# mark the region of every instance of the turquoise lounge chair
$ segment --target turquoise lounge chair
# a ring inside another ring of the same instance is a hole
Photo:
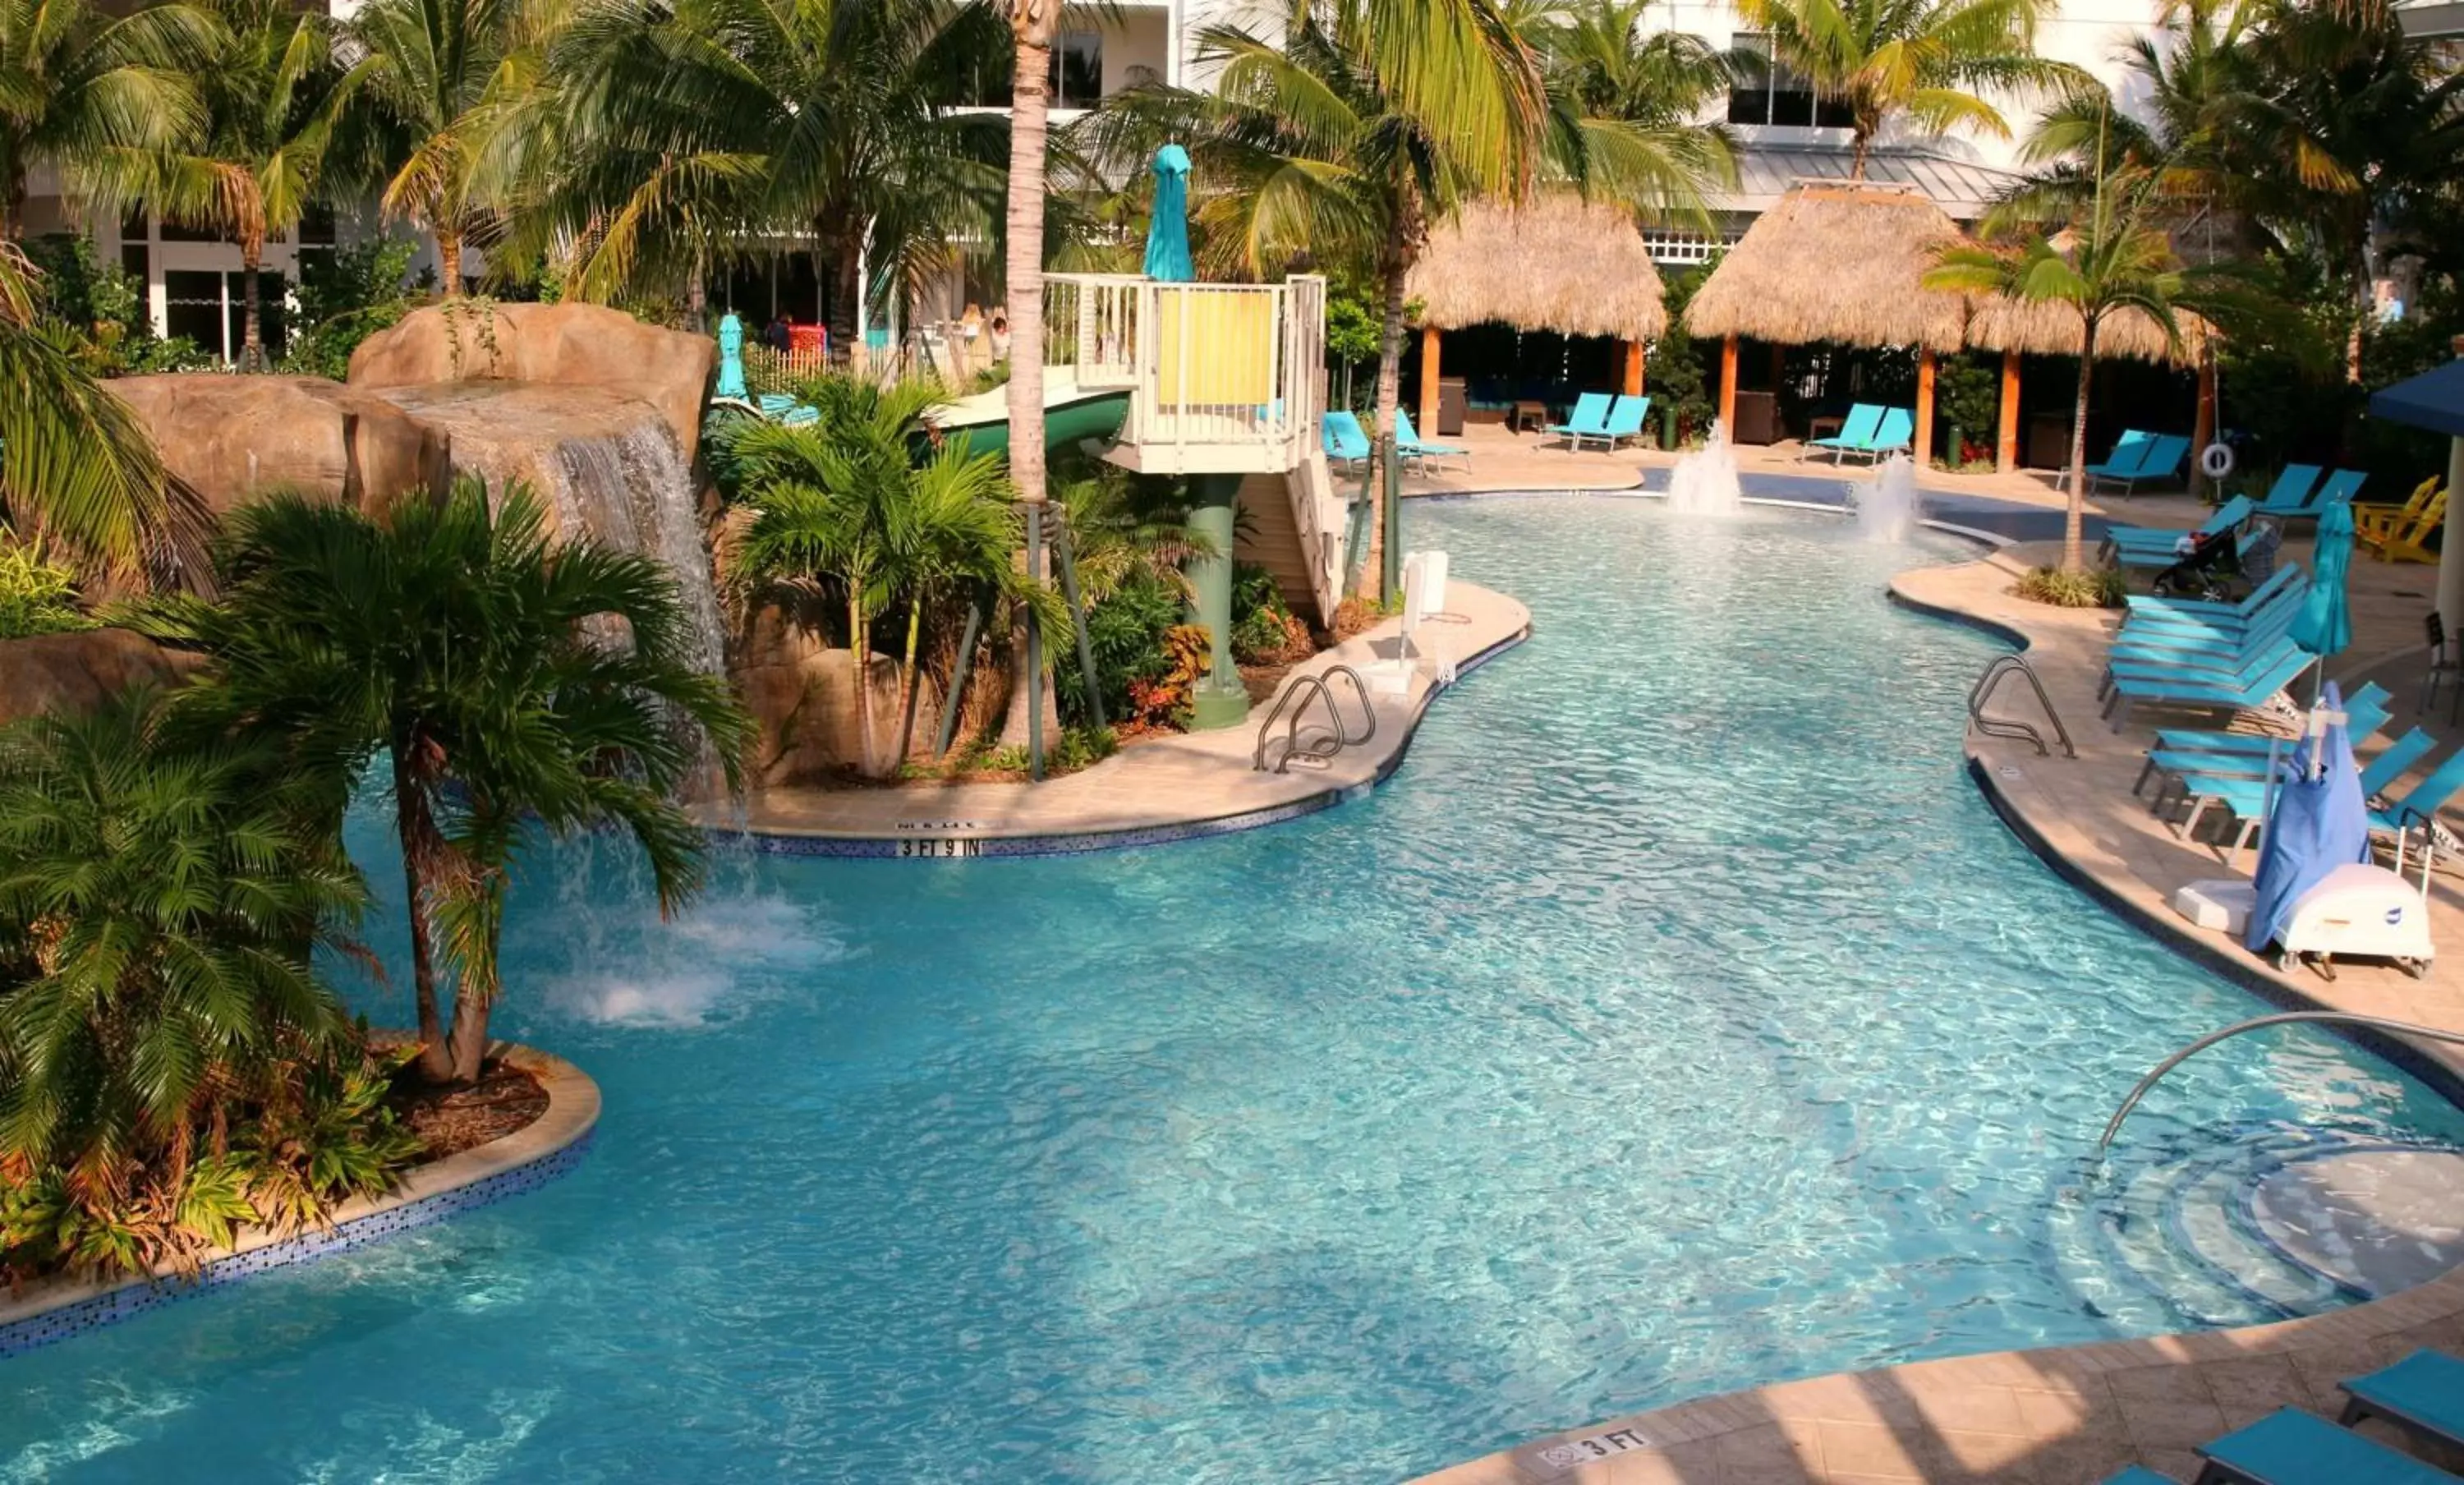
[[[1644,426],[1650,405],[1650,398],[1646,395],[1619,395],[1604,422],[1604,431],[1611,450],[1630,439],[1644,437]]]
[[[2258,706],[2298,678],[2317,658],[2290,643],[2270,653],[2255,666],[2225,675],[2207,671],[2182,671],[2154,675],[2124,674],[2114,676],[2104,714],[2116,732],[2125,726],[2132,704],[2142,703],[2211,709],[2240,710]]]
[[[2144,462],[2154,440],[2154,435],[2139,430],[2125,430],[2106,457],[2099,462],[2085,466],[2084,472],[2090,482],[2091,491],[2098,479],[2135,474]]]
[[[2426,1347],[2388,1366],[2340,1385],[2349,1397],[2340,1421],[2347,1428],[2369,1417],[2381,1418],[2417,1434],[2464,1449],[2464,1361]]]
[[[2401,872],[2410,833],[2417,829],[2424,833],[2425,850],[2434,854],[2436,844],[2435,819],[2438,812],[2464,786],[2464,748],[2459,748],[2400,800],[2391,799],[2382,808],[2372,808],[2368,815],[2371,831],[2394,836],[2397,854],[2397,870]],[[2383,793],[2387,785],[2382,785],[2379,789],[2365,789],[2367,794]]]
[[[1471,451],[1459,446],[1424,443],[1419,437],[1406,411],[1398,407],[1397,410],[1397,434],[1398,454],[1407,461],[1419,461],[1424,468],[1447,458],[1460,459],[1467,469]]]
[[[2202,729],[2163,728],[2156,731],[2156,748],[2182,752],[2214,754],[2255,754],[2264,758],[2273,746],[2280,751],[2287,740],[2259,734],[2224,732]],[[2366,682],[2346,698],[2346,712],[2356,727],[2365,714],[2375,713],[2382,727],[2388,717],[2389,692],[2375,682]]]
[[[2242,1485],[2455,1485],[2455,1476],[2297,1408],[2286,1407],[2197,1449],[2206,1463],[2199,1482],[2238,1482]]]
[[[2169,566],[2183,555],[2179,543],[2187,536],[2215,537],[2233,530],[2249,520],[2256,508],[2247,497],[2236,496],[2224,503],[2193,531],[2158,527],[2116,526],[2107,528],[2101,553],[2123,566]]]
[[[1831,450],[1836,462],[1842,462],[1844,454],[1849,451],[1865,452],[1878,430],[1884,410],[1880,405],[1859,404],[1852,406],[1837,433],[1827,437],[1807,439],[1800,449],[1800,461],[1804,458],[1807,450]]]
[[[2107,1477],[2100,1485],[2180,1485],[2170,1477],[2142,1466],[2132,1465]]]
[[[2366,472],[2339,469],[2330,473],[2326,481],[2314,497],[2312,514],[2321,512],[2333,503],[2348,503],[2354,499],[2367,477]]]
[[[2176,477],[2189,451],[2189,438],[2177,435],[2161,435],[2152,439],[2146,447],[2142,462],[2136,470],[2106,475],[2102,478],[2122,487],[2124,495],[2134,491],[2140,484],[2170,479]]]
[[[2321,507],[2313,503],[2316,486],[2321,474],[2320,466],[2291,463],[2281,471],[2263,499],[2255,506],[2257,513],[2279,517],[2294,517],[2316,514]]]
[[[1322,417],[1322,440],[1325,452],[1331,462],[1364,467],[1373,455],[1374,448],[1354,413],[1348,410],[1329,410]]]
[[[1613,408],[1612,394],[1601,392],[1586,392],[1580,394],[1573,413],[1565,424],[1550,426],[1544,430],[1544,436],[1562,438],[1567,441],[1571,452],[1579,449],[1585,440],[1597,439],[1611,447],[1605,420]]]
[[[1861,447],[1842,449],[1842,454],[1855,453],[1865,454],[1869,462],[1878,462],[1883,454],[1907,450],[1914,432],[1913,409],[1889,408],[1884,410],[1873,436]]]
[[[2172,794],[2173,803],[2190,802],[2191,811],[2175,829],[2182,837],[2190,839],[2210,804],[2222,804],[2242,822],[2231,851],[2236,854],[2263,824],[2268,795],[2264,765],[2255,774],[2207,768],[2184,772],[2175,779],[2180,791]],[[2433,737],[2414,727],[2387,746],[2359,771],[2365,798],[2382,793],[2436,744]],[[2154,806],[2160,813],[2167,808],[2167,789],[2160,789]],[[2290,764],[2293,750],[2288,746],[2278,755],[2278,765]]]

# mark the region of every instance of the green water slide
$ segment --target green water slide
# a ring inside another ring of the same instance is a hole
[[[1129,388],[1082,389],[1064,368],[1047,368],[1044,390],[1045,413],[1045,439],[1048,450],[1089,438],[1108,441],[1119,432],[1129,408]],[[945,439],[964,439],[972,452],[1006,454],[1010,434],[1005,386],[937,406],[927,415]]]

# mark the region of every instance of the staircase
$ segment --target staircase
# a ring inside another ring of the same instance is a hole
[[[2104,1162],[2084,1164],[2048,1204],[2048,1239],[2057,1267],[2084,1308],[2140,1331],[2243,1325],[2303,1316],[2378,1296],[2365,1273],[2340,1262],[2323,1264],[2298,1239],[2315,1214],[2286,1208],[2302,1184],[2290,1178],[2343,1161],[2401,1155],[2437,1158],[2443,1151],[2392,1144],[2381,1137],[2271,1122],[2192,1131],[2155,1145],[2117,1146]],[[2448,1257],[2430,1263],[2464,1261],[2464,1241]]]
[[[1315,628],[1330,628],[1341,597],[1342,537],[1346,506],[1321,453],[1311,452],[1287,474],[1249,474],[1240,487],[1235,557],[1270,572],[1287,608]]]

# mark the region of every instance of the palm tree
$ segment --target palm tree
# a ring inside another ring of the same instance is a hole
[[[159,5],[116,18],[83,0],[0,0],[0,241],[19,235],[30,173],[37,166],[51,166],[72,188],[111,207],[124,206],[142,188],[153,152],[173,145],[202,125],[203,112],[188,75],[205,54],[211,30],[197,12],[182,5]]]
[[[199,146],[159,157],[150,195],[166,219],[219,232],[238,245],[242,260],[244,317],[241,366],[263,368],[260,271],[267,240],[291,233],[325,191],[324,176],[343,111],[375,64],[364,56],[346,69],[337,63],[331,27],[319,11],[305,10],[286,0],[209,0],[218,31],[197,79],[208,118]]]
[[[197,723],[275,740],[298,774],[344,791],[380,754],[386,757],[407,887],[423,1074],[438,1081],[469,1082],[479,1075],[497,992],[501,918],[511,871],[527,826],[557,835],[609,823],[627,832],[645,853],[663,912],[674,912],[696,893],[703,876],[703,835],[671,798],[708,766],[705,742],[733,788],[750,725],[718,678],[693,670],[675,581],[654,558],[613,551],[585,537],[550,543],[541,504],[521,485],[502,490],[494,516],[485,487],[464,479],[443,503],[408,495],[373,514],[285,497],[247,506],[233,518],[220,558],[221,604],[177,601],[159,606],[148,627],[204,649],[218,677],[189,701]],[[440,1021],[439,962],[456,978],[451,1030]]]
[[[37,322],[36,276],[13,244],[0,240],[0,511],[20,534],[46,538],[65,550],[88,578],[202,577],[209,517],[201,501],[164,469],[149,435],[127,405],[105,391],[55,331]]]
[[[441,280],[448,295],[461,292],[463,243],[480,205],[476,187],[489,130],[516,78],[504,74],[517,11],[515,0],[375,0],[346,22],[346,33],[368,56],[364,98],[398,164],[385,183],[380,201],[387,215],[431,233],[437,245]]]
[[[2001,139],[2011,132],[2001,113],[1979,93],[2072,84],[2082,77],[2079,69],[2039,57],[2034,52],[2035,27],[2055,9],[2054,0],[1738,0],[1737,9],[1747,24],[1770,35],[1771,65],[1807,79],[1819,97],[1845,104],[1853,142],[1852,179],[1863,180],[1872,144],[1888,125],[1903,118],[1931,136],[1969,127]]]
[[[162,698],[140,692],[121,696],[89,716],[45,715],[16,725],[0,740],[0,937],[9,961],[0,984],[0,1167],[60,1173],[72,1201],[91,1214],[123,1209],[142,1167],[160,1165],[166,1186],[177,1191],[201,1140],[219,1143],[223,1116],[232,1104],[266,1098],[287,1059],[341,1042],[350,1027],[339,1005],[312,976],[311,954],[320,946],[344,946],[364,892],[338,836],[310,823],[272,749],[228,739],[192,745],[168,736]]]
[[[2351,287],[2351,321],[2346,345],[2346,379],[2360,383],[2363,327],[2371,299],[2371,233],[2409,196],[2442,194],[2464,166],[2464,78],[2444,50],[2407,37],[2391,6],[2369,3],[2310,5],[2267,2],[2241,43],[2242,83],[2223,105],[2225,162],[2238,204],[2296,244],[2314,248]]]
[[[1695,36],[1652,26],[1648,0],[1583,0],[1568,10],[1547,10],[1516,25],[1540,52],[1549,103],[1549,157],[1557,171],[1586,194],[1622,203],[1651,217],[1688,216],[1708,227],[1705,187],[1735,183],[1733,144],[1725,125],[1700,122],[1706,107],[1728,88],[1740,61]]]
[[[917,685],[919,642],[926,608],[961,590],[991,588],[1020,594],[1025,586],[1012,564],[1018,533],[997,456],[971,453],[962,442],[941,444],[918,464],[912,452],[924,433],[923,412],[944,395],[935,384],[910,382],[886,389],[866,379],[838,376],[810,385],[807,395],[823,415],[804,426],[750,425],[737,434],[733,450],[754,517],[740,548],[741,570],[755,582],[833,583],[844,600],[853,666],[862,771],[875,777],[903,763]],[[908,614],[900,665],[900,752],[885,765],[873,756],[869,669],[875,620],[902,602]]]
[[[2082,335],[2070,456],[2062,565],[2066,571],[2081,571],[2087,423],[2100,327],[2117,316],[2136,313],[2149,318],[2175,347],[2183,338],[2177,312],[2197,289],[2173,251],[2161,216],[2164,205],[2162,172],[2118,162],[2102,141],[2097,150],[2096,188],[2085,204],[2070,206],[2057,221],[2029,224],[2014,240],[1992,241],[1994,233],[2022,223],[1989,217],[1986,244],[1947,247],[1924,279],[1926,288],[2066,306],[2079,318]]]
[[[801,230],[831,251],[837,277],[830,314],[833,344],[851,346],[860,335],[859,259],[902,265],[927,246],[991,233],[997,117],[961,111],[999,28],[985,10],[915,0],[615,0],[584,10],[546,44],[534,88],[507,88],[484,176],[517,204],[512,249],[538,256],[564,238],[583,247],[569,287],[589,299],[682,286],[690,299],[710,264],[734,248],[769,245],[781,230]]]
[[[1200,61],[1219,68],[1217,93],[1157,88],[1133,90],[1111,107],[1104,152],[1116,160],[1138,152],[1155,134],[1179,136],[1206,192],[1194,211],[1194,227],[1215,271],[1264,277],[1301,259],[1369,265],[1381,290],[1381,335],[1375,417],[1380,439],[1393,437],[1404,331],[1405,280],[1431,227],[1471,194],[1519,194],[1541,169],[1548,101],[1538,57],[1491,0],[1338,0],[1322,5],[1295,1],[1286,17],[1280,45],[1238,26],[1210,26],[1199,36]],[[1362,590],[1375,595],[1381,585],[1382,520],[1375,522]],[[1380,500],[1389,507],[1397,496],[1381,476]],[[1013,380],[1013,446],[1019,440]]]

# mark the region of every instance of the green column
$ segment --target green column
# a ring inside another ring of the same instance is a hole
[[[1238,725],[1244,720],[1250,704],[1231,654],[1233,560],[1237,499],[1241,477],[1234,474],[1191,477],[1191,527],[1205,538],[1220,556],[1188,559],[1186,570],[1196,593],[1195,621],[1207,629],[1212,640],[1212,674],[1195,687],[1192,727],[1200,731]]]

